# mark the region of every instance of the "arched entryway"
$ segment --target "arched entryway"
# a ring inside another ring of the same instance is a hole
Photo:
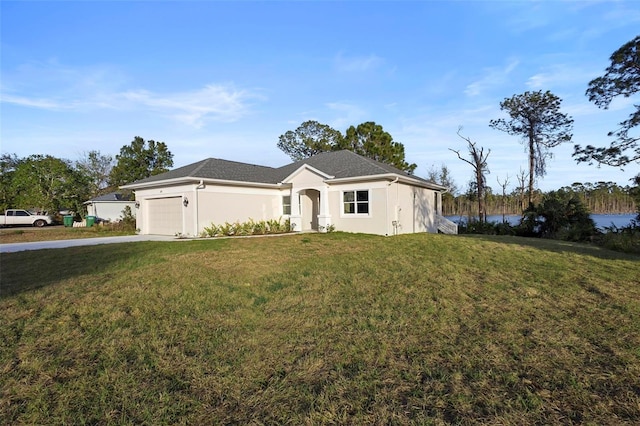
[[[320,212],[320,192],[317,190],[311,189],[300,191],[300,209],[302,221],[302,231],[318,230],[318,216]]]

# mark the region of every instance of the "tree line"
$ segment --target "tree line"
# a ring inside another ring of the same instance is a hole
[[[589,212],[597,214],[628,214],[636,212],[636,200],[638,196],[638,188],[627,185],[623,187],[613,182],[597,182],[595,183],[576,183],[560,188],[563,192],[575,195]],[[520,188],[516,188],[509,193],[494,192],[488,185],[485,189],[484,202],[486,215],[520,215],[527,207],[528,194]],[[443,215],[479,218],[477,203],[477,196],[473,187],[464,193],[455,195],[448,193],[443,196],[442,207]],[[535,189],[532,198],[534,205],[538,205],[547,193]]]
[[[75,161],[58,158],[48,155],[32,155],[21,159],[14,154],[3,154],[0,158],[0,210],[18,207],[51,214],[56,214],[62,210],[69,210],[82,213],[84,201],[116,190],[122,185],[168,171],[173,165],[173,156],[164,142],[146,141],[137,135],[130,144],[123,146],[115,157],[95,150],[84,153],[80,159]]]

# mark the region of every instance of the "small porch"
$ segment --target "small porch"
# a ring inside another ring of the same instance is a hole
[[[296,189],[292,188],[291,203],[291,212],[290,221],[293,231],[298,232],[327,232],[327,228],[331,225],[331,216],[329,212],[328,199],[328,189],[326,188],[310,188]]]

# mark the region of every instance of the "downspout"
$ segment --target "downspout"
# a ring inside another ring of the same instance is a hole
[[[194,226],[195,230],[194,237],[198,237],[199,235],[199,201],[198,190],[206,188],[204,184],[202,179],[199,183],[195,188],[195,224]]]
[[[393,181],[389,182],[388,185],[386,193],[386,202],[385,209],[386,211],[387,235],[389,234],[389,230],[388,211],[388,192],[391,185],[398,182],[399,178],[400,177],[396,177]],[[397,227],[397,223],[394,219],[393,223],[394,229],[393,235],[396,235]]]
[[[448,192],[449,192],[449,189],[444,189],[446,190],[438,191],[438,208],[436,211],[435,223],[436,227],[436,233],[438,233],[441,221],[440,217],[443,217],[443,195]]]
[[[395,209],[396,229],[396,235],[398,235],[398,229],[401,228],[400,219],[399,215],[401,210],[400,208],[399,199],[399,189],[398,178],[396,178],[394,182],[395,182],[396,186],[396,202]]]
[[[388,236],[389,234],[389,230],[388,211],[388,196],[389,186],[391,185],[388,185],[386,189],[385,204],[385,216],[386,214],[385,223],[386,229],[385,236]]]

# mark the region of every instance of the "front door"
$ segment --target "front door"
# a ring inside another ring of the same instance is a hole
[[[300,192],[300,205],[302,220],[302,231],[318,230],[318,219],[320,204],[320,192],[312,189],[308,189]]]

